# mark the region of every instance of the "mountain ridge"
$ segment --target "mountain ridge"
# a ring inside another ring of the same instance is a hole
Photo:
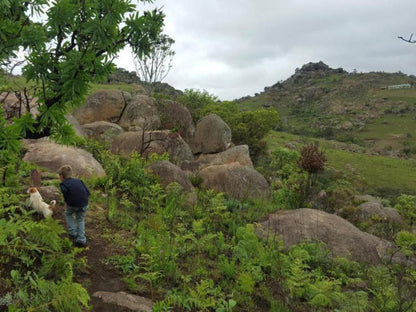
[[[273,107],[279,112],[282,121],[279,130],[291,133],[352,143],[358,143],[376,150],[380,149],[380,140],[386,141],[381,145],[381,149],[393,150],[395,156],[409,156],[405,145],[411,144],[413,150],[415,131],[409,126],[416,117],[416,77],[412,75],[407,75],[400,72],[396,73],[373,72],[365,73],[349,73],[341,68],[333,69],[322,62],[305,64],[286,80],[280,81],[269,87],[265,87],[263,92],[237,100],[241,109],[256,109],[262,107]],[[384,123],[384,128],[389,128],[391,133],[373,133],[372,127],[380,123]],[[406,85],[404,89],[396,89],[388,88],[394,85]],[[400,129],[401,125],[409,125],[408,129]]]

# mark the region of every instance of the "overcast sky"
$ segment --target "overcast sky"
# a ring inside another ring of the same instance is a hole
[[[309,62],[322,61],[333,68],[341,67],[350,72],[355,69],[359,72],[379,71],[390,72],[400,71],[406,74],[416,74],[416,44],[410,44],[398,39],[398,35],[407,38],[414,32],[416,37],[416,0],[237,0],[156,0],[150,7],[162,7],[165,14],[165,32],[176,41],[173,47],[176,53],[171,71],[164,81],[177,89],[183,90],[192,88],[207,91],[223,100],[231,100],[263,91],[265,87],[290,77],[296,69]],[[124,51],[116,61],[117,66],[135,71],[130,51]]]

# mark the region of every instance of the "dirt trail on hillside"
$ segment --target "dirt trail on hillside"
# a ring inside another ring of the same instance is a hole
[[[87,269],[85,273],[78,274],[74,277],[74,281],[80,283],[87,289],[91,299],[90,304],[93,312],[130,312],[132,310],[104,302],[100,299],[92,295],[96,292],[101,291],[117,292],[120,291],[127,291],[127,286],[121,280],[121,274],[112,266],[104,263],[105,258],[114,254],[116,248],[102,237],[102,227],[103,217],[99,215],[105,211],[95,211],[90,208],[86,216],[85,225],[88,246],[82,251],[81,256],[86,256],[87,260]],[[60,220],[66,229],[66,223],[64,213],[64,207],[57,207],[54,219]]]

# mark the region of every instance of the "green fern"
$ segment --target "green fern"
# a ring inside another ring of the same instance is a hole
[[[285,284],[289,291],[292,296],[299,298],[303,297],[306,291],[306,287],[310,284],[311,280],[311,274],[309,271],[309,265],[305,264],[302,258],[295,258],[291,261],[289,272]]]
[[[345,296],[340,308],[335,310],[335,312],[367,312],[368,310],[369,305],[368,298],[368,294],[364,291],[358,291],[356,292],[348,292],[344,293]]]
[[[342,302],[345,297],[341,291],[340,282],[336,280],[331,280],[323,278],[310,285],[306,288],[306,296],[309,302],[312,306],[321,307],[335,307],[338,303]]]
[[[32,217],[33,211],[27,212],[20,207],[18,196],[5,196],[5,189],[0,188],[0,241],[0,265],[1,289],[5,295],[0,299],[0,303],[7,302],[9,311],[81,311],[82,307],[88,307],[89,296],[86,290],[80,285],[73,282],[73,268],[77,251],[72,246],[68,239],[62,240],[59,236],[64,233],[63,227],[56,221],[50,218],[34,222]],[[7,272],[7,268],[14,268],[11,272]],[[10,188],[7,193],[14,194]]]

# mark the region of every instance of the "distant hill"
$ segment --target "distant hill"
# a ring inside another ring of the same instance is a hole
[[[106,84],[137,84],[142,86],[146,86],[146,82],[140,81],[140,79],[135,71],[128,71],[123,68],[117,68],[115,72],[108,76]],[[178,90],[166,83],[161,82],[157,82],[154,87],[153,91],[156,93],[163,94],[170,97],[175,98],[183,94],[183,91]]]
[[[269,87],[265,87],[263,92],[236,100],[242,109],[253,109],[261,107],[274,107],[279,111],[282,122],[280,130],[292,133],[347,142],[356,143],[369,148],[373,153],[404,157],[416,155],[416,129],[415,125],[416,115],[416,77],[398,73],[373,72],[367,73],[349,73],[341,68],[333,69],[322,62],[305,64],[285,81],[280,81]]]

